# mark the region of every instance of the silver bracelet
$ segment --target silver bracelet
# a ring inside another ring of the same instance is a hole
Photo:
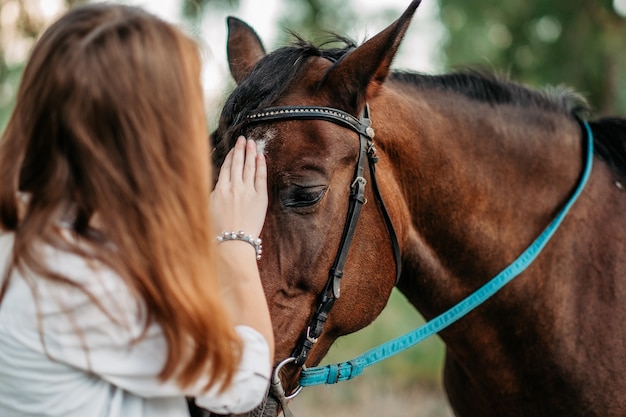
[[[217,240],[219,243],[232,240],[237,240],[246,242],[253,246],[255,250],[256,256],[257,261],[261,259],[262,251],[262,240],[251,235],[246,235],[244,231],[241,230],[237,232],[230,232],[224,231],[221,235],[217,236]]]

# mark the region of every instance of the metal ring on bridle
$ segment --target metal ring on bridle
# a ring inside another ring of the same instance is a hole
[[[278,385],[282,386],[282,383],[280,379],[279,373],[282,368],[283,367],[288,364],[296,361],[296,357],[289,357],[278,364],[274,369],[272,374],[271,383],[273,385]],[[298,385],[291,394],[285,395],[285,399],[288,400],[295,398],[301,391],[303,387]]]

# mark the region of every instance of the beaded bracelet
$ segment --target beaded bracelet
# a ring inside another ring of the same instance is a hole
[[[256,256],[257,261],[261,259],[262,251],[262,240],[251,235],[246,235],[244,231],[241,230],[237,232],[230,232],[224,231],[221,235],[217,236],[217,241],[221,243],[226,241],[233,240],[237,240],[241,241],[246,242],[253,246],[255,250]]]

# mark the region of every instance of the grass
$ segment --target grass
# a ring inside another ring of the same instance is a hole
[[[366,369],[363,374],[353,380],[341,382],[336,385],[308,387],[292,402],[291,408],[298,417],[326,415],[342,416],[383,415],[390,417],[452,417],[441,388],[441,372],[444,356],[444,345],[438,337],[434,336],[409,349]],[[412,330],[424,323],[423,319],[398,291],[394,290],[387,306],[381,315],[368,327],[360,331],[337,340],[321,364],[325,364],[347,361],[372,348]]]
[[[337,340],[322,364],[341,362],[348,360],[372,348],[415,329],[425,322],[423,318],[406,300],[400,292],[394,289],[387,306],[378,318],[365,329]],[[417,382],[432,386],[441,384],[441,369],[444,357],[444,345],[438,337],[434,336],[413,347],[367,369],[361,377],[392,378],[398,382],[412,383]]]
[[[429,389],[418,385],[411,387],[400,388],[388,380],[364,379],[357,379],[343,383],[351,385],[347,386],[337,385],[307,388],[288,406],[296,417],[317,417],[321,416],[348,417],[378,416],[383,417],[454,417],[441,390]]]

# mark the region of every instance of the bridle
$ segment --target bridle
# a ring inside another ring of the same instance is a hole
[[[374,134],[369,115],[369,106],[365,105],[359,119],[344,111],[334,108],[315,106],[287,106],[271,107],[251,112],[245,118],[245,124],[297,120],[318,120],[327,121],[352,130],[359,135],[359,154],[354,175],[350,187],[349,205],[346,220],[337,254],[328,274],[328,278],[318,306],[306,331],[290,357],[282,362],[275,368],[271,386],[280,385],[279,370],[289,362],[303,367],[310,351],[321,335],[329,314],[336,300],[340,297],[341,289],[340,285],[348,253],[353,239],[361,209],[366,201],[365,194],[366,181],[364,177],[365,165],[367,159],[374,194],[379,206],[387,228],[391,243],[396,267],[396,285],[401,273],[401,256],[397,237],[390,216],[380,193],[376,177],[375,165],[378,160],[373,140]],[[284,398],[289,399],[295,397],[302,387],[298,387],[294,392]],[[281,395],[285,395],[282,386],[278,386]]]
[[[329,312],[340,293],[340,281],[343,274],[343,268],[356,226],[361,207],[365,201],[364,195],[365,181],[363,177],[365,160],[369,161],[373,190],[384,217],[392,244],[396,265],[396,285],[400,274],[400,252],[396,234],[378,188],[375,172],[376,152],[373,143],[374,133],[370,125],[369,110],[366,106],[358,120],[349,114],[333,108],[309,106],[305,107],[274,107],[250,113],[247,117],[249,123],[269,121],[313,119],[329,121],[351,129],[359,134],[360,152],[351,189],[349,210],[339,249],[319,305],[307,330],[306,336],[300,341],[293,354],[275,367],[269,390],[281,403],[285,417],[293,416],[287,406],[287,400],[296,396],[303,386],[334,383],[351,379],[361,374],[364,368],[379,362],[408,348],[443,330],[465,316],[490,298],[532,264],[554,235],[569,211],[583,191],[590,177],[594,158],[594,144],[593,131],[587,122],[580,121],[587,134],[587,152],[584,170],[573,194],[545,229],[516,259],[485,284],[450,308],[416,329],[408,333],[369,350],[349,361],[320,367],[306,368],[304,364],[309,352],[321,334]],[[290,362],[302,366],[298,387],[286,396],[279,377],[281,368]]]

